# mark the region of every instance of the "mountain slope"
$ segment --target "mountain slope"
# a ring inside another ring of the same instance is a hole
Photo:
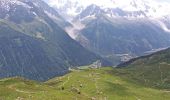
[[[132,77],[140,82],[144,83],[144,84],[152,87],[156,87],[161,88],[170,89],[170,72],[169,74],[170,66],[170,49],[165,49],[167,50],[163,50],[150,55],[137,58],[131,60],[125,63],[123,63],[117,66],[122,67],[122,69],[128,70],[126,74],[130,73],[132,74],[127,77],[129,77],[134,76]]]
[[[38,0],[0,0],[0,11],[1,15],[0,24],[1,32],[0,30],[1,44],[0,42],[2,52],[1,53],[1,65],[0,76],[1,78],[15,76],[21,76],[30,79],[38,80],[43,81],[53,77],[57,75],[62,75],[68,72],[68,68],[77,66],[89,64],[99,59],[103,60],[102,58],[90,52],[84,48],[79,44],[70,38],[64,30],[55,22],[46,12],[48,11],[41,8],[43,7],[37,5],[44,5],[40,3],[44,3],[47,7],[47,4]],[[59,20],[61,18],[58,16]],[[50,10],[47,12],[50,13]]]
[[[119,1],[113,0],[107,0],[101,3],[101,2],[93,0],[89,1],[81,0],[82,1],[74,0],[69,0],[61,1],[57,0],[54,3],[55,8],[62,13],[64,17],[70,21],[74,25],[71,27],[67,27],[66,30],[70,36],[81,44],[86,48],[108,59],[116,64],[122,61],[126,61],[134,57],[138,56],[143,55],[147,52],[157,49],[169,47],[170,43],[169,38],[170,38],[169,23],[169,18],[164,16],[169,16],[168,3],[158,3],[153,1],[139,0],[128,0],[124,1],[120,0]],[[70,14],[72,17],[67,18]]]
[[[1,78],[15,76],[21,76],[32,79],[38,79],[40,80],[47,79],[50,77],[54,77],[56,72],[57,74],[59,70],[67,72],[67,68],[62,65],[59,64],[59,62],[54,63],[48,56],[48,54],[44,49],[45,47],[43,46],[49,45],[45,42],[28,36],[16,31],[5,25],[2,25],[1,23],[0,27],[1,31],[0,32],[1,36],[0,37],[1,44],[0,42],[1,52],[0,56],[1,54],[0,64],[1,62],[0,71],[0,76]],[[49,71],[50,71],[50,73],[46,73]],[[61,68],[59,67],[56,66],[61,66]],[[54,69],[56,70],[51,70]]]
[[[83,21],[86,23],[86,27],[82,30],[80,32],[81,35],[79,36],[83,35],[88,41],[92,50],[96,51],[102,54],[102,52],[108,54],[114,53],[118,54],[129,53],[136,54],[138,55],[150,50],[163,47],[169,46],[170,42],[169,39],[170,35],[160,28],[152,23],[151,21],[143,19],[137,20],[129,20],[120,18],[116,19],[109,19],[106,17],[101,15],[100,17],[100,15],[96,17],[96,19],[89,21],[89,24],[85,22],[88,22],[87,20]],[[77,40],[79,40],[79,38],[81,42],[81,38],[77,37]]]
[[[79,42],[85,47],[94,52],[101,55],[101,56],[105,57],[113,55],[130,55],[132,57],[143,55],[144,55],[145,52],[155,49],[168,47],[170,44],[170,40],[169,42],[170,35],[168,31],[161,27],[163,23],[161,25],[161,22],[155,19],[145,18],[133,18],[117,17],[113,17],[113,18],[108,16],[107,13],[98,6],[94,5],[90,5],[80,14],[74,19],[73,23],[77,24],[77,22],[81,23],[83,27],[82,29],[75,31],[76,34],[75,39]],[[126,12],[121,12],[118,10],[117,12],[121,13],[126,14]]]
[[[33,9],[35,9],[35,7],[36,7],[42,10],[43,11],[61,27],[71,26],[71,24],[66,21],[58,14],[58,12],[49,6],[44,2],[41,0],[1,0],[0,5],[1,11],[0,9],[1,13],[0,17],[2,18],[9,17],[9,19],[13,20],[13,21],[18,19],[14,18],[17,16],[13,13],[15,11],[18,15],[19,18],[20,16],[22,20],[24,18],[28,20],[34,19],[32,18],[36,16],[36,13],[32,11],[33,12],[27,12],[27,15],[26,13],[22,16],[18,14],[20,10],[22,12]],[[19,9],[18,9],[16,8],[21,8]],[[15,8],[16,10],[16,11],[14,10]],[[27,17],[24,16],[28,15],[27,16]],[[10,16],[5,16],[8,15]],[[20,9],[22,8],[24,9]]]
[[[115,100],[113,99],[120,100],[124,99],[129,100],[143,99],[146,100],[169,100],[170,96],[168,91],[155,89],[151,88],[145,87],[142,85],[135,83],[128,78],[124,78],[121,76],[115,74],[116,70],[111,68],[102,68],[98,69],[91,69],[75,70],[68,74],[62,77],[52,79],[47,82],[43,83],[39,83],[32,81],[27,80],[20,78],[12,78],[0,80],[0,90],[4,92],[0,92],[0,98],[3,99],[7,99],[11,100],[16,99],[28,99],[35,100],[40,99],[49,100],[49,99],[54,100],[76,100],[74,99],[83,100],[89,100],[94,99],[101,100],[105,99],[110,100]]]

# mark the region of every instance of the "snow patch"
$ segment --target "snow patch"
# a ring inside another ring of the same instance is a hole
[[[10,6],[13,5],[20,5],[26,8],[31,8],[31,7],[24,3],[18,0],[0,0],[0,8],[5,9],[7,11],[11,10],[10,9]]]
[[[61,19],[57,17],[53,14],[48,12],[49,11],[44,11],[49,17],[58,21],[62,20]]]
[[[72,23],[73,26],[69,27],[66,27],[65,30],[72,39],[76,39],[79,34],[79,31],[85,28],[85,25],[79,22]]]
[[[45,36],[44,38],[43,33],[37,32],[36,34],[36,38],[38,38],[44,40],[45,40]]]
[[[169,32],[170,34],[170,30],[166,25],[166,24],[159,20],[155,20],[155,21],[165,32]]]
[[[148,17],[152,17],[156,18],[164,16],[168,14],[170,14],[170,3],[164,2],[158,2],[154,0],[104,0],[104,2],[103,2],[100,0],[49,0],[51,6],[55,6],[57,9],[58,10],[65,14],[70,15],[74,17],[79,14],[88,6],[92,4],[94,4],[98,6],[100,6],[100,8],[104,10],[104,9],[109,8],[113,9],[114,8],[119,8],[124,11],[141,11],[145,13],[147,15],[145,16],[137,16],[137,17],[142,18],[147,16]],[[107,15],[113,17],[117,16],[112,14],[110,14],[112,15]],[[132,17],[131,16],[128,16],[128,17]],[[136,16],[132,16],[133,17],[135,17]]]

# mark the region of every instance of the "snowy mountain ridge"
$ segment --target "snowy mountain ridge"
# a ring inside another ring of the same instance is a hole
[[[29,8],[31,7],[22,2],[18,0],[0,0],[0,8],[5,9],[7,11],[11,10],[10,9],[10,5],[15,5],[13,4],[17,5],[21,5],[27,8]]]
[[[68,16],[68,15],[73,17],[79,14],[90,5],[94,4],[94,5],[98,6],[102,9],[105,10],[110,9],[114,9],[118,8],[122,10],[122,11],[135,12],[140,12],[140,11],[144,12],[147,17],[156,17],[156,18],[168,15],[170,14],[169,6],[170,4],[168,3],[159,3],[152,0],[147,1],[147,0],[114,0],[106,0],[102,2],[100,1],[102,0],[54,0],[49,0],[49,4],[54,7],[63,14]],[[110,13],[109,11],[108,13]]]

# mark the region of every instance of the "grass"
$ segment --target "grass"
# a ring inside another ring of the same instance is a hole
[[[170,56],[170,49],[165,49],[167,50],[164,50],[154,53],[150,55],[144,56],[130,60],[130,61],[123,64],[121,64],[118,66],[123,68],[116,69],[116,71],[120,72],[117,74],[122,77],[128,77],[134,80],[139,83],[144,85],[148,87],[155,88],[159,89],[170,90]],[[126,66],[126,67],[122,67],[124,66]]]
[[[75,70],[72,72],[64,76],[52,79],[46,82],[42,83],[27,80],[20,78],[12,78],[4,79],[0,80],[0,100],[41,100],[39,99],[46,100],[169,100],[170,98],[170,92],[164,90],[147,87],[145,85],[139,84],[131,78],[121,76],[119,70],[123,70],[121,69],[116,69],[108,67],[104,67],[106,68],[95,69],[91,69],[87,68],[79,70]]]
[[[163,65],[159,64],[156,64],[152,65],[146,65],[148,66],[139,65],[138,67],[130,66],[126,68],[118,69],[119,73],[116,73],[120,76],[124,77],[128,77],[132,79],[140,84],[144,84],[142,85],[153,88],[162,89],[166,89],[170,90],[170,74],[169,69],[170,71],[170,65],[166,64]]]

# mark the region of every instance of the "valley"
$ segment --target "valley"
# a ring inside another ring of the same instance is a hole
[[[47,81],[41,82],[28,80],[24,78],[19,77],[7,78],[0,80],[0,99],[4,100],[37,100],[41,99],[46,100],[86,100],[140,100],[170,100],[170,72],[169,74],[170,67],[170,58],[169,60],[170,53],[170,49],[166,49],[161,51],[148,55],[132,59],[125,63],[120,64],[116,67],[103,67],[97,66],[100,64],[94,63],[93,65],[85,66],[81,66],[77,68],[69,68],[70,72],[67,74],[59,77],[53,78]]]

